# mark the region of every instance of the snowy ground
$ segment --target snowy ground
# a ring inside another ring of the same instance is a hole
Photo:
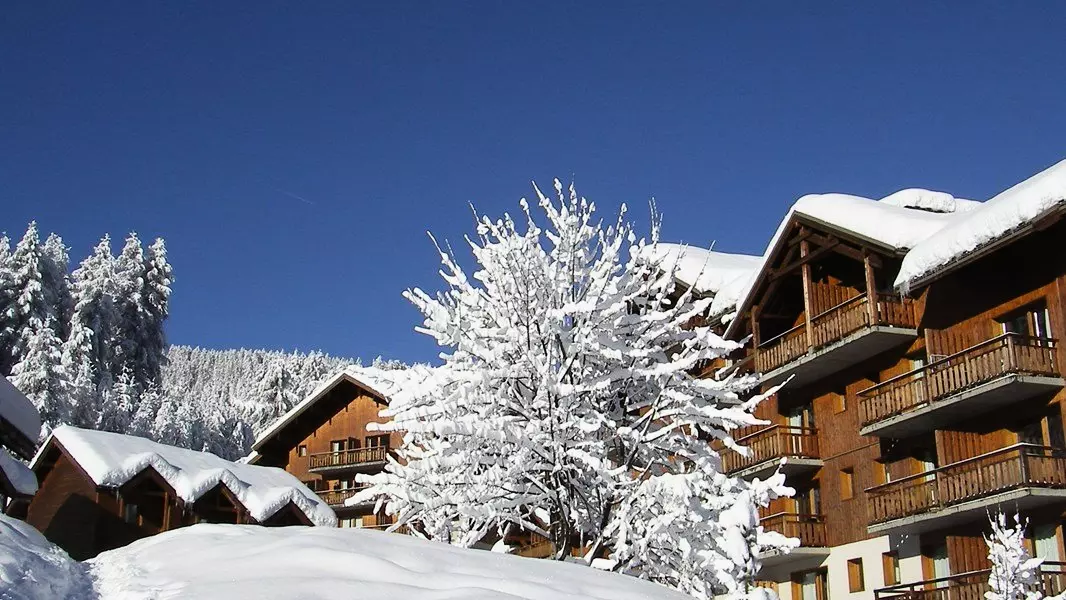
[[[464,549],[377,531],[329,528],[266,528],[254,526],[197,525],[145,539],[82,564],[72,562],[27,525],[0,515],[0,598],[24,600],[51,599],[81,600],[218,599],[255,598],[259,600],[283,599],[408,600],[547,600],[551,599],[626,600],[683,600],[690,597],[660,586],[626,576],[602,572],[583,566]]]

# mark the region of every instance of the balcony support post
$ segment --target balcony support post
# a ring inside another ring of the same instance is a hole
[[[864,248],[863,253],[866,289],[867,295],[869,325],[873,326],[878,323],[877,314],[877,308],[878,302],[877,291],[870,251]]]
[[[808,353],[814,348],[814,341],[813,332],[811,324],[812,311],[811,290],[812,279],[810,263],[805,261],[801,267],[804,308],[805,329],[807,342]],[[801,260],[808,256],[810,250],[808,239],[803,239],[800,243],[800,250]]]

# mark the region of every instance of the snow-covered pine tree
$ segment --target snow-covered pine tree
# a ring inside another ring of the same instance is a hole
[[[110,368],[111,375],[116,381],[123,372],[128,370],[133,380],[139,383],[147,384],[144,377],[146,358],[143,351],[143,339],[145,335],[145,309],[144,305],[145,277],[145,259],[142,245],[136,233],[131,232],[126,238],[122,250],[114,260],[114,275],[115,279],[113,304],[116,319],[111,344],[114,355],[114,361]]]
[[[697,321],[710,301],[674,291],[674,265],[648,264],[639,257],[648,256],[622,211],[616,223],[606,227],[594,220],[595,206],[556,183],[556,202],[535,191],[548,224],[542,229],[523,199],[524,231],[508,216],[496,221],[480,217],[476,239],[467,239],[479,269],[469,277],[450,251],[439,250],[447,290],[432,296],[416,288],[404,294],[425,316],[421,330],[444,347],[443,366],[415,382],[382,413],[393,420],[382,428],[407,432],[400,462],[392,462],[382,475],[359,478],[375,485],[356,499],[383,498],[385,510],[403,522],[419,522],[429,537],[440,540],[453,527],[466,530],[459,543],[469,545],[514,526],[548,537],[559,560],[582,548],[589,563],[607,546],[622,557],[613,568],[696,592],[731,592],[741,598],[758,565],[754,557],[760,545],[781,541],[752,531],[758,505],[788,491],[779,478],[754,483],[725,477],[712,439],[735,448],[730,431],[759,422],[751,413],[761,396],[744,401],[740,398],[754,383],[751,378],[695,379],[691,374],[697,365],[739,348]],[[666,502],[657,515],[679,514],[678,503],[703,518],[703,526],[671,530],[669,544],[653,551],[632,537],[649,515],[642,509]],[[687,565],[683,581],[670,573],[675,564]],[[658,225],[652,226],[651,245],[658,240]],[[665,500],[670,488],[684,488]]]
[[[1013,525],[1008,525],[1007,517],[1002,511],[994,515],[989,515],[991,533],[985,539],[992,568],[989,577],[989,590],[985,596],[987,600],[1040,600],[1044,597],[1038,588],[1040,566],[1044,560],[1030,557],[1025,545],[1025,530],[1028,524],[1016,514],[1013,518]]]
[[[149,247],[145,258],[143,303],[145,319],[142,338],[144,357],[144,370],[141,383],[145,385],[152,384],[157,385],[161,384],[161,371],[166,359],[166,340],[164,324],[169,315],[169,300],[174,279],[172,267],[168,261],[166,245],[162,238],[157,238]]]
[[[140,401],[140,389],[130,368],[126,366],[114,381],[109,390],[104,390],[99,417],[94,429],[124,433],[128,431],[132,419]]]
[[[17,330],[14,323],[15,315],[14,302],[14,274],[10,244],[10,239],[4,234],[0,238],[0,375],[8,375],[15,362],[13,356],[14,343],[17,336]]]
[[[5,326],[10,329],[7,335],[11,342],[10,354],[12,365],[24,359],[31,338],[39,335],[38,324],[51,328],[54,333],[61,330],[56,323],[57,317],[55,307],[50,304],[43,271],[46,267],[36,222],[31,222],[24,236],[16,246],[9,260],[11,278]]]
[[[267,427],[283,415],[299,401],[296,391],[296,384],[289,366],[290,357],[284,356],[268,362],[247,409],[245,420],[257,432]]]
[[[162,395],[159,386],[151,385],[141,393],[129,425],[128,432],[131,435],[155,439],[154,425],[162,404]]]
[[[73,306],[71,294],[69,271],[69,257],[68,250],[61,237],[54,233],[50,233],[41,248],[41,268],[44,297],[44,302],[53,309],[55,317],[53,328],[58,338],[65,340],[68,336],[69,322]]]
[[[66,398],[67,382],[62,365],[62,344],[51,327],[39,319],[33,319],[23,333],[25,344],[19,362],[12,368],[11,383],[30,399],[38,410],[45,428],[41,435],[45,435],[58,423],[68,422],[69,415]]]

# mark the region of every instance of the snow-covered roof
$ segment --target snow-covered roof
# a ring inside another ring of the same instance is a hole
[[[7,421],[32,442],[36,442],[40,434],[41,426],[41,420],[38,412],[30,400],[23,395],[13,384],[4,377],[0,376],[0,417]]]
[[[366,367],[352,365],[338,372],[315,388],[311,393],[258,435],[253,446],[253,453],[250,457],[256,455],[258,450],[269,440],[312,406],[330,390],[343,381],[348,381],[371,392],[386,401],[402,390],[405,384],[411,377],[423,374],[427,367],[417,365],[407,369],[384,369],[372,366]]]
[[[397,534],[346,528],[255,528],[232,525],[200,524],[155,535],[104,553],[88,561],[97,591],[110,590],[110,597],[146,598],[163,596],[212,600],[229,600],[233,598],[339,598],[363,600],[692,600],[688,595],[636,577],[560,561],[537,560],[482,550],[467,549]]]
[[[958,200],[945,193],[916,189],[907,189],[893,194],[879,201],[852,195],[835,193],[806,195],[796,201],[782,220],[753,275],[738,278],[726,284],[712,302],[711,316],[724,316],[746,305],[769,261],[776,253],[793,219],[798,217],[808,222],[843,234],[893,253],[902,254],[951,223],[963,218],[974,209],[972,201]]]
[[[10,455],[7,451],[0,449],[0,474],[7,479],[16,493],[25,496],[31,496],[36,493],[38,487],[38,483],[35,475],[31,469]]]
[[[236,497],[256,520],[264,521],[291,502],[315,524],[321,526],[336,526],[336,514],[313,492],[292,475],[281,469],[230,462],[210,453],[190,450],[162,444],[143,438],[108,432],[62,426],[54,430],[31,464],[35,469],[53,440],[57,441],[75,462],[86,472],[96,485],[106,487],[119,487],[150,466],[173,488],[183,502],[192,503],[221,483]]]
[[[906,289],[943,268],[964,258],[980,248],[1008,237],[1053,211],[1066,208],[1066,159],[1002,192],[965,215],[916,244],[904,259],[894,285],[901,289]]]
[[[675,268],[676,279],[700,293],[715,294],[727,283],[741,276],[749,274],[761,265],[761,257],[751,255],[726,253],[680,244],[662,242],[646,247],[647,259],[658,263],[665,269]]]

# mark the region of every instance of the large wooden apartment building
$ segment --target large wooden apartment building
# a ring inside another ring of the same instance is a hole
[[[726,337],[751,340],[738,368],[757,373],[762,389],[785,385],[758,408],[758,414],[771,423],[737,433],[752,455],[725,454],[725,468],[746,477],[767,476],[785,458],[784,471],[796,497],[777,501],[763,514],[762,525],[800,539],[803,547],[788,555],[766,557],[760,577],[785,600],[888,598],[927,599],[982,598],[987,578],[987,513],[999,509],[1028,517],[1031,551],[1045,560],[1041,586],[1058,593],[1066,582],[1063,522],[1066,517],[1066,438],[1063,415],[1065,357],[1057,337],[1066,332],[1066,218],[1066,161],[980,204],[925,190],[906,190],[879,201],[840,195],[807,196],[798,200],[781,224],[757,269],[717,288],[712,311],[723,316]]]

